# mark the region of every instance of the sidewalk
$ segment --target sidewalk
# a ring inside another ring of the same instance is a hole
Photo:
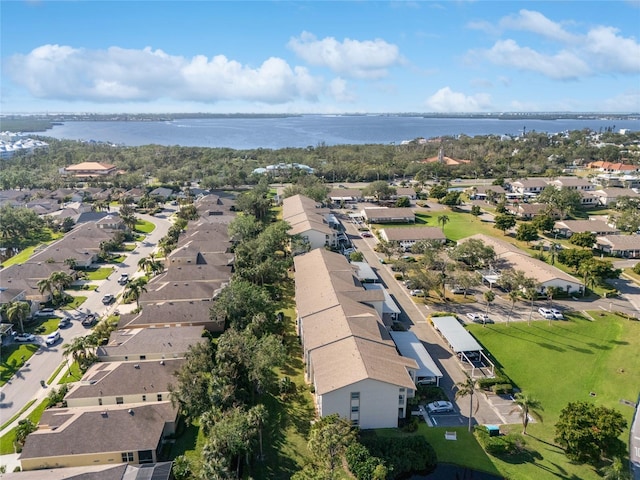
[[[18,425],[19,421],[28,417],[47,397],[52,388],[57,388],[60,380],[64,377],[67,372],[67,368],[63,367],[50,385],[45,388],[41,388],[35,398],[36,400],[33,404],[9,424],[4,427],[0,432],[0,436],[3,436]],[[15,468],[20,466],[20,463],[18,459],[19,454],[15,453],[14,454],[0,455],[0,465],[6,466],[6,472],[8,473],[13,472]],[[0,478],[2,478],[3,474],[0,474]]]

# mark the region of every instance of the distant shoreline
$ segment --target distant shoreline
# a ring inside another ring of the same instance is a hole
[[[405,113],[384,113],[304,114],[259,114],[235,113],[231,114],[209,113],[165,113],[161,114],[139,113],[134,114],[126,113],[117,114],[87,113],[27,114],[8,114],[0,115],[0,131],[21,132],[45,132],[54,126],[63,124],[67,122],[170,122],[178,120],[217,119],[275,119],[318,116],[323,117],[405,117],[435,119],[480,119],[503,120],[544,120],[548,121],[559,120],[605,120],[609,121],[626,120],[640,120],[640,113],[626,113],[564,112],[506,112],[484,113],[428,113],[409,112]]]

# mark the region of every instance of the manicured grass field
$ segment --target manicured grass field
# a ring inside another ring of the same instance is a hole
[[[521,390],[539,400],[543,407],[543,422],[530,425],[527,439],[529,447],[535,450],[541,457],[514,465],[494,458],[495,464],[502,474],[510,478],[540,478],[542,474],[550,477],[592,479],[599,478],[591,467],[571,464],[553,441],[555,424],[559,418],[560,412],[570,401],[588,401],[621,411],[630,426],[634,409],[621,404],[621,400],[636,401],[640,382],[640,322],[631,321],[603,312],[588,312],[594,321],[578,315],[569,317],[569,321],[538,321],[529,326],[525,323],[507,325],[469,326],[471,332]],[[627,443],[629,430],[620,437]],[[510,426],[510,431],[519,431],[521,426]]]
[[[103,280],[113,273],[113,267],[101,267],[97,269],[89,269],[85,271],[86,279],[90,281],[94,281]]]
[[[4,385],[18,370],[24,363],[28,362],[29,358],[39,349],[39,345],[31,343],[13,343],[3,347],[2,348],[0,356],[1,361],[0,366],[0,386]]]
[[[144,233],[147,234],[152,232],[155,228],[155,224],[152,223],[147,221],[141,220],[139,219],[136,224],[135,229],[136,232]]]

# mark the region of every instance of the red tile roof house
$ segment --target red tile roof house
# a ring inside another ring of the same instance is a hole
[[[68,166],[64,169],[64,173],[78,177],[98,177],[111,175],[117,173],[117,167],[111,164],[96,162],[81,162],[83,163]]]
[[[601,172],[612,173],[632,173],[640,171],[640,166],[620,163],[616,163],[604,161],[595,161],[597,162],[592,162],[587,165],[587,168],[592,169],[596,169]]]

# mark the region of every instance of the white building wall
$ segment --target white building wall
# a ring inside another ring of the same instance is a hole
[[[326,234],[315,230],[309,230],[300,234],[301,238],[306,238],[310,245],[312,249],[320,248],[324,248],[325,244],[327,244]],[[330,246],[332,241],[331,235],[330,235],[329,242]]]
[[[545,288],[553,286],[558,288],[567,293],[567,286],[570,286],[568,293],[578,293],[582,291],[582,285],[567,281],[568,280],[556,279],[545,282],[540,285]]]
[[[361,429],[388,428],[398,428],[399,408],[406,412],[406,392],[404,392],[402,404],[399,400],[400,387],[375,380],[367,379],[317,397],[318,406],[320,415],[324,417],[336,413],[342,417],[351,420],[358,419],[358,424]],[[352,401],[351,393],[359,393],[359,402]],[[358,407],[358,412],[352,412],[352,403]]]

